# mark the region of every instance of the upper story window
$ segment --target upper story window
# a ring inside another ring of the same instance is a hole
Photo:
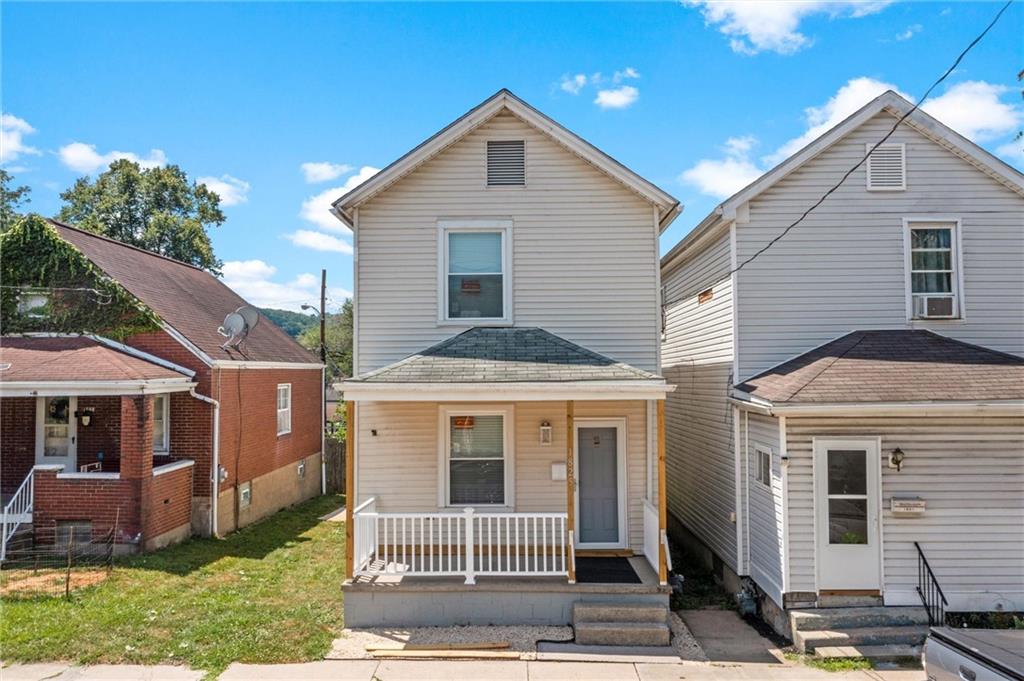
[[[162,454],[169,454],[169,395],[165,394],[154,395],[153,402],[153,449],[155,453]]]
[[[17,311],[27,317],[37,319],[47,317],[50,301],[50,293],[47,291],[35,290],[24,290],[18,294],[17,303]]]
[[[440,298],[443,306],[440,321],[473,320],[474,324],[479,322],[506,323],[511,322],[510,299],[510,245],[508,241],[511,223],[507,221],[451,221],[441,223],[441,255],[442,289]]]
[[[525,142],[520,140],[487,141],[487,187],[518,187],[525,186]]]
[[[277,435],[280,436],[291,432],[291,384],[279,384],[277,387]]]
[[[908,306],[911,319],[945,319],[961,317],[960,266],[959,242],[956,222],[918,222],[908,221],[906,228],[908,295]]]
[[[879,145],[872,153],[873,144],[866,145],[868,155],[866,163],[867,189],[871,191],[901,191],[906,189],[905,145],[901,143],[888,143]]]

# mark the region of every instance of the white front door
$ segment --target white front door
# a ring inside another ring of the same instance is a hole
[[[881,590],[881,543],[879,531],[880,503],[880,456],[878,440],[816,439],[814,449],[814,474],[818,589],[823,590]]]
[[[37,397],[36,438],[36,465],[50,465],[59,464],[65,466],[65,472],[76,472],[77,428],[77,420],[75,414],[77,407],[77,398],[73,396]]]

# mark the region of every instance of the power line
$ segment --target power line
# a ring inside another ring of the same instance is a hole
[[[767,251],[785,237],[844,183],[857,169],[861,167],[875,150],[893,135],[902,123],[918,109],[936,87],[940,84],[954,71],[964,58],[985,36],[995,25],[1014,0],[1008,0],[995,15],[985,29],[972,40],[961,52],[954,61],[938,79],[931,84],[925,92],[909,110],[899,118],[887,134],[872,146],[870,150],[813,204],[781,232],[760,249],[734,268],[729,271],[729,275],[736,273]],[[681,299],[663,302],[664,307]]]

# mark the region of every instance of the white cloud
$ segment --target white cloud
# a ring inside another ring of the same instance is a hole
[[[640,78],[640,75],[636,69],[632,67],[627,67],[622,70],[614,72],[612,79],[614,83],[619,83],[623,80],[628,79],[636,79]]]
[[[300,217],[324,229],[331,231],[339,231],[348,232],[347,228],[331,214],[330,210],[332,203],[345,194],[364,182],[377,173],[380,169],[370,166],[363,166],[357,173],[349,177],[342,186],[330,188],[305,200],[302,205],[300,212]]]
[[[299,230],[286,236],[294,245],[319,251],[328,252],[335,252],[349,255],[353,253],[353,248],[351,244],[334,236],[311,230]]]
[[[222,206],[232,206],[247,202],[250,188],[249,183],[224,173],[220,178],[209,176],[197,178],[196,183],[205,185],[210,190],[218,195]]]
[[[1024,110],[1020,106],[1001,101],[1001,96],[1011,91],[1009,87],[980,81],[965,81],[952,86],[940,96],[925,102],[922,108],[927,112],[958,132],[976,142],[990,141],[1014,132],[1024,123]]]
[[[167,157],[161,149],[151,149],[148,157],[142,157],[132,152],[112,151],[102,155],[96,150],[96,146],[79,142],[74,142],[59,148],[58,155],[61,161],[65,166],[77,172],[90,173],[106,167],[115,160],[126,159],[137,163],[144,168],[151,168],[161,166],[167,163]]]
[[[565,75],[562,78],[559,86],[561,90],[570,94],[577,95],[587,83],[588,79],[586,75],[581,73],[573,76]]]
[[[996,150],[997,155],[1020,167],[1024,167],[1024,140],[1019,139],[1011,141],[999,146]]]
[[[751,55],[764,51],[772,51],[782,54],[792,54],[812,44],[813,40],[799,31],[801,21],[812,14],[827,14],[830,18],[851,17],[860,17],[879,12],[893,0],[807,0],[800,2],[792,0],[684,0],[685,5],[700,9],[707,25],[715,25],[721,33],[730,38],[730,47],[735,52]]]
[[[8,113],[3,113],[0,117],[0,164],[15,160],[22,155],[41,155],[39,150],[25,143],[24,137],[36,133],[35,129],[24,120]]]
[[[277,272],[277,268],[261,260],[247,260],[224,262],[222,280],[254,306],[301,311],[301,304],[318,305],[320,278],[310,273],[302,273],[290,281],[282,282],[272,280]],[[329,288],[328,293],[336,303],[335,308],[346,298],[351,297],[351,292],[338,288]]]
[[[300,164],[306,183],[317,183],[335,179],[353,170],[352,166],[345,164],[338,164],[327,162],[308,162]]]
[[[896,41],[906,41],[911,39],[915,34],[919,33],[923,30],[923,26],[920,24],[914,24],[909,26],[895,37]]]
[[[615,89],[611,89],[599,90],[594,101],[601,109],[622,109],[631,106],[639,98],[639,90],[632,86],[625,85]]]
[[[704,159],[699,161],[691,168],[683,172],[680,177],[681,181],[696,186],[702,193],[722,199],[730,196],[758,178],[763,172],[749,157],[749,152],[758,144],[754,136],[745,136],[727,139],[723,149],[726,155],[724,159]]]

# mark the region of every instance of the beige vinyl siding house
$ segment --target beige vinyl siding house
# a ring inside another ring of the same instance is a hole
[[[350,451],[346,621],[351,625],[568,623],[578,601],[645,603],[667,608],[669,588],[661,417],[669,384],[660,376],[658,236],[679,212],[679,202],[503,89],[333,204],[337,216],[353,228],[355,244],[355,376],[338,385],[349,409]],[[625,576],[618,581],[589,567],[596,558],[612,560]]]
[[[919,549],[945,594],[947,610],[1024,609],[1021,473],[1024,466],[1024,224],[1024,177],[923,112],[915,111],[892,135],[871,176],[866,163],[796,229],[751,262],[746,261],[790,224],[887,133],[911,105],[893,93],[886,93],[722,204],[661,260],[667,323],[662,345],[665,375],[677,388],[667,399],[669,509],[691,544],[714,556],[724,578],[748,580],[760,597],[762,611],[782,633],[790,633],[786,609],[827,604],[835,594],[865,593],[886,606],[919,605]],[[718,366],[715,381],[698,380],[700,366]],[[896,451],[904,459],[899,470],[890,461]]]

